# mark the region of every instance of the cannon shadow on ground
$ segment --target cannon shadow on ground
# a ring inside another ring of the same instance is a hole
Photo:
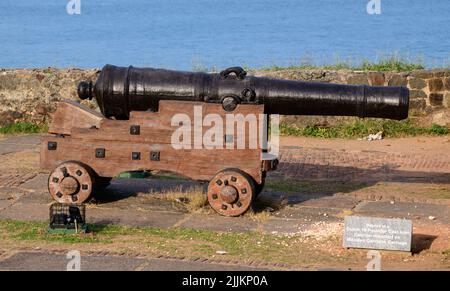
[[[175,191],[182,193],[188,191],[193,188],[203,187],[206,192],[206,183],[191,180],[187,180],[181,177],[169,177],[171,178],[156,176],[152,176],[149,178],[142,179],[138,178],[116,178],[112,180],[110,185],[105,190],[98,190],[95,194],[94,202],[100,204],[110,203],[140,195],[151,197],[157,194],[162,194]]]

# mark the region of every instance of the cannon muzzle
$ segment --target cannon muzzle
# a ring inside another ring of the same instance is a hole
[[[264,104],[265,113],[270,114],[293,115],[321,115],[371,117],[395,119],[399,120],[404,119],[408,116],[409,98],[409,90],[405,87],[384,87],[360,85],[350,85],[297,81],[248,76],[246,72],[240,67],[229,68],[219,73],[186,72],[149,68],[121,67],[106,65],[102,70],[95,85],[87,82],[81,82],[78,87],[78,94],[81,99],[91,99],[95,97],[102,113],[107,117],[113,117],[117,119],[128,119],[130,111],[145,111],[149,110],[158,111],[159,100],[175,100],[220,103],[226,111],[233,111],[238,104]]]

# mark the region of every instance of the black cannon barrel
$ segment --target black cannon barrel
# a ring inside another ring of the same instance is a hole
[[[91,98],[95,97],[102,113],[107,117],[113,117],[117,119],[128,119],[130,111],[145,111],[150,110],[157,111],[159,100],[173,100],[196,101],[215,103],[222,103],[225,110],[231,111],[239,104],[264,104],[266,114],[297,115],[320,115],[374,117],[402,120],[408,116],[409,98],[409,90],[405,87],[384,87],[360,85],[350,85],[284,80],[261,77],[247,76],[245,71],[239,67],[229,68],[219,73],[186,72],[148,68],[122,67],[106,65],[102,70],[95,85],[87,82],[81,82],[78,87],[78,94],[81,99]]]

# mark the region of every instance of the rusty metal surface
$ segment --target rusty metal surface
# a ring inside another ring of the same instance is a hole
[[[255,195],[255,189],[253,182],[249,176],[242,172],[237,170],[226,170],[217,174],[210,182],[208,188],[208,201],[213,209],[220,214],[227,216],[238,216],[246,212],[249,208]]]
[[[89,199],[89,198],[92,193],[94,182],[93,176],[87,168],[81,164],[73,162],[67,162],[62,164],[53,170],[49,177],[48,183],[50,195],[58,202],[67,204],[78,203],[82,203]]]

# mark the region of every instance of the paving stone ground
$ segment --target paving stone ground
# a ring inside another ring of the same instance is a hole
[[[187,270],[208,271],[266,271],[270,268],[255,267],[213,263],[187,260],[154,258],[150,259],[105,255],[85,255],[80,253],[80,270],[83,271],[183,271]],[[65,271],[72,266],[66,254],[45,252],[36,252],[23,251],[14,254],[0,261],[0,271]]]
[[[450,137],[420,138],[397,139],[369,142],[365,141],[327,140],[300,138],[283,138],[279,169],[269,174],[266,190],[262,193],[257,202],[262,210],[273,210],[269,218],[259,221],[248,215],[236,218],[222,217],[207,209],[194,213],[188,212],[182,203],[156,199],[154,193],[177,187],[203,186],[193,181],[166,179],[114,179],[109,187],[87,205],[87,220],[92,223],[161,227],[165,228],[174,226],[219,231],[232,231],[239,232],[255,230],[271,233],[284,233],[291,234],[314,231],[326,224],[335,223],[342,224],[344,215],[355,214],[371,216],[407,218],[421,223],[450,225]],[[48,174],[38,168],[39,135],[10,136],[0,140],[0,219],[8,219],[34,221],[48,221],[48,207],[52,201],[47,191]],[[130,258],[117,260],[107,256],[99,257],[89,256],[86,269],[134,269],[139,268],[156,270],[185,268],[190,269],[200,269],[204,268],[221,270],[230,266],[204,264],[197,262],[168,262],[164,259],[154,260]],[[4,250],[0,250],[0,269],[30,269],[39,268],[39,262],[45,262],[45,269],[62,269],[64,265],[60,257],[43,252],[36,252],[31,255],[23,251],[5,257]],[[288,183],[293,183],[291,189],[283,189]],[[277,189],[280,180],[283,187]]]
[[[408,138],[373,141],[338,140],[334,139],[328,140],[305,138],[285,138],[285,144],[280,153],[282,158],[278,171],[284,175],[299,179],[328,179],[350,181],[360,180],[371,181],[381,180],[386,181],[403,181],[428,180],[448,182],[450,170],[450,137],[430,137],[428,138]]]

